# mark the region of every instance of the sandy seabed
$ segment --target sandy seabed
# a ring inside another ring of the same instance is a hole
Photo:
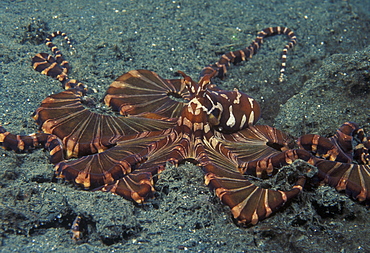
[[[71,77],[82,81],[96,92],[90,95],[96,101],[100,100],[109,84],[121,74],[134,69],[146,69],[154,71],[164,78],[174,78],[176,70],[181,70],[196,79],[203,67],[218,60],[221,53],[246,47],[263,28],[271,26],[287,26],[297,33],[298,45],[288,54],[287,80],[282,84],[278,83],[281,50],[285,42],[284,35],[267,39],[259,53],[250,61],[231,68],[225,81],[215,80],[224,90],[236,87],[257,99],[263,108],[260,124],[269,124],[296,136],[313,132],[329,137],[344,121],[355,121],[369,130],[370,120],[369,28],[370,18],[369,1],[299,1],[249,1],[48,1],[2,1],[0,12],[0,72],[0,124],[13,133],[26,134],[37,132],[37,127],[30,116],[46,96],[62,91],[59,83],[34,71],[30,64],[30,58],[38,52],[49,52],[43,41],[49,33],[59,30],[66,32],[72,40],[75,50],[70,50],[62,40],[55,40],[72,66]],[[0,252],[122,252],[173,252],[183,250],[198,252],[369,252],[370,228],[369,209],[328,187],[307,190],[278,213],[250,228],[242,228],[235,225],[230,212],[203,183],[203,174],[199,168],[189,164],[175,168],[168,168],[157,183],[155,197],[142,206],[137,206],[121,197],[101,192],[86,192],[54,179],[52,165],[48,163],[47,154],[41,150],[21,155],[1,150],[0,167]],[[83,241],[74,244],[71,239],[70,226],[76,215],[82,215],[85,232]]]

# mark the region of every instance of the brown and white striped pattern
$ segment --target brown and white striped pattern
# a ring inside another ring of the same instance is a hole
[[[46,53],[40,53],[36,55],[32,58],[32,65],[34,69],[42,74],[46,75],[58,80],[62,83],[62,87],[66,90],[72,89],[76,89],[85,94],[87,86],[77,80],[68,78],[68,73],[70,69],[69,63],[64,58],[61,52],[58,47],[54,44],[52,42],[53,39],[58,36],[62,36],[70,47],[73,48],[70,40],[66,34],[62,32],[58,31],[48,36],[45,43],[50,49],[54,55],[54,57]]]
[[[296,43],[297,43],[297,39],[293,31],[286,27],[270,27],[266,28],[259,32],[255,40],[247,47],[243,49],[226,53],[222,55],[219,61],[204,68],[201,72],[200,76],[210,75],[212,77],[218,77],[222,79],[224,78],[228,68],[232,62],[233,63],[236,64],[242,61],[246,61],[256,54],[263,42],[263,39],[267,37],[282,34],[288,36],[289,40],[288,44],[285,45],[283,51],[282,50],[280,75],[279,80],[283,82],[283,79],[286,67],[286,63],[287,53],[289,49],[293,48]]]
[[[357,124],[352,122],[346,122],[338,129],[336,134],[332,138],[327,138],[316,135],[304,135],[298,139],[298,143],[301,148],[306,150],[313,154],[314,165],[319,169],[318,178],[323,182],[335,188],[339,191],[344,191],[351,197],[362,202],[370,203],[370,167],[367,158],[369,157],[368,142],[363,130],[359,128]],[[353,150],[354,136],[359,138],[360,142]],[[354,160],[357,164],[353,164]]]
[[[57,135],[62,141],[67,160],[72,157],[79,157],[96,153],[101,152],[115,145],[122,136],[136,134],[140,132],[160,130],[169,128],[175,124],[170,121],[146,118],[133,116],[127,117],[118,117],[98,114],[90,111],[83,106],[81,102],[81,95],[75,90],[67,90],[60,93],[51,95],[44,100],[36,111],[34,117],[36,123],[40,125],[40,129],[45,133]]]
[[[122,115],[136,115],[141,114],[141,116],[148,115],[153,118],[153,114],[157,114],[159,118],[177,118],[180,114],[182,108],[189,100],[189,93],[182,79],[164,79],[154,72],[146,70],[132,70],[119,77],[110,85],[104,98],[105,104],[111,107],[114,111],[118,111]],[[176,97],[175,101],[172,97]]]
[[[68,73],[68,72],[70,69],[70,67],[68,61],[65,60],[61,52],[56,45],[52,43],[53,39],[58,36],[59,36],[63,37],[71,49],[73,49],[73,47],[69,38],[65,33],[60,31],[56,31],[51,34],[46,38],[45,43],[50,49],[55,56],[56,62],[59,66],[63,68],[63,72]]]
[[[247,225],[254,224],[270,215],[302,191],[307,178],[313,175],[312,166],[307,166],[306,171],[300,171],[290,190],[283,191],[262,188],[247,180],[247,175],[266,177],[272,175],[277,169],[301,159],[317,167],[319,180],[347,193],[357,200],[370,202],[369,190],[370,184],[369,153],[370,143],[363,131],[354,123],[345,123],[331,139],[316,135],[306,135],[299,138],[297,146],[292,137],[272,127],[254,125],[260,117],[260,107],[254,99],[237,90],[223,91],[210,82],[213,77],[224,77],[230,63],[237,63],[251,58],[258,51],[265,37],[281,34],[287,35],[290,40],[284,48],[282,56],[281,79],[284,75],[287,51],[296,44],[296,37],[290,29],[283,27],[270,27],[261,31],[251,45],[244,49],[224,54],[218,62],[203,69],[198,83],[181,71],[182,79],[165,79],[148,70],[133,70],[121,76],[111,84],[104,99],[105,103],[124,116],[119,117],[97,114],[83,107],[82,98],[87,89],[85,85],[68,77],[69,65],[58,48],[51,41],[58,36],[64,37],[70,46],[70,40],[63,32],[52,33],[45,42],[55,56],[43,53],[38,54],[31,60],[35,70],[60,81],[66,90],[46,98],[33,116],[43,133],[27,136],[13,135],[0,126],[0,143],[4,148],[22,152],[41,146],[49,150],[58,177],[63,178],[85,188],[112,192],[139,203],[152,194],[155,181],[168,162],[176,166],[186,159],[202,167],[205,173],[205,183],[213,189],[222,202],[230,207],[234,217],[240,224]],[[354,137],[361,140],[353,150]],[[75,160],[64,160],[72,157],[80,158]],[[352,164],[354,159],[358,164]]]
[[[61,140],[54,135],[45,133],[36,133],[28,135],[15,135],[7,131],[4,127],[0,126],[0,144],[4,149],[8,150],[12,150],[18,153],[26,152],[40,147],[44,148],[49,151],[50,155],[50,162],[54,164],[59,162],[64,159],[63,149],[63,145]]]

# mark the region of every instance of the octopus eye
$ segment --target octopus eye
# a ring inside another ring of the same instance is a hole
[[[220,118],[221,111],[217,108],[215,108],[211,113],[215,118],[219,120]]]
[[[216,108],[216,109],[211,112],[209,116],[209,123],[214,126],[218,126],[220,123],[220,118],[221,112],[220,110]]]

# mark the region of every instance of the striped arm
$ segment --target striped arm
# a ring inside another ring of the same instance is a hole
[[[130,136],[123,136],[117,143],[117,145],[103,152],[83,157],[77,160],[62,162],[56,165],[56,173],[58,177],[63,178],[77,185],[81,185],[86,189],[91,189],[107,191],[120,195],[130,200],[140,203],[154,191],[153,184],[153,175],[157,174],[164,170],[168,156],[177,141],[178,135],[171,130],[144,132]]]
[[[336,133],[333,137],[327,138],[317,135],[311,134],[305,135],[299,138],[297,142],[301,149],[307,150],[316,156],[329,160],[334,161],[346,163],[350,163],[354,160],[360,164],[370,164],[369,151],[370,143],[363,130],[359,128],[357,124],[352,122],[346,122],[338,129]],[[353,148],[354,142],[354,137],[360,141],[357,146]]]
[[[20,153],[32,150],[36,148],[45,148],[51,154],[49,159],[51,163],[55,164],[63,160],[64,158],[63,152],[63,148],[61,140],[52,134],[40,133],[36,133],[28,135],[15,135],[9,132],[4,128],[0,125],[0,144],[4,149],[8,150],[12,150],[18,153]]]
[[[368,161],[369,156],[368,147],[368,140],[363,130],[359,128],[357,124],[350,122],[346,122],[338,129],[336,134],[330,138],[326,138],[316,135],[305,135],[298,139],[298,143],[300,147],[312,153],[316,157],[313,157],[314,164],[318,169],[318,176],[321,181],[335,188],[339,191],[343,191],[351,197],[361,202],[370,203],[370,169]],[[358,139],[360,143],[353,149],[354,137]],[[352,163],[354,159],[358,164]]]
[[[321,181],[335,188],[339,191],[345,191],[346,194],[356,200],[370,204],[370,165],[360,165],[356,164],[344,163],[333,161],[318,159],[315,165],[319,170],[318,176]]]
[[[55,56],[56,61],[58,64],[63,70],[63,72],[68,73],[68,72],[70,69],[70,67],[68,61],[65,60],[61,52],[57,46],[52,42],[55,37],[60,36],[65,40],[71,49],[73,49],[73,47],[69,38],[66,34],[66,33],[60,31],[56,31],[51,34],[46,38],[45,43],[50,49]]]
[[[369,153],[370,147],[370,140],[365,134],[364,130],[362,129],[357,129],[354,134],[357,139],[358,139],[360,143],[358,143],[354,149],[354,160],[356,160],[359,164],[363,164],[370,165],[370,151]]]
[[[208,140],[204,140],[204,150],[199,149],[197,158],[196,159],[202,167],[205,173],[205,183],[215,190],[216,195],[220,198],[223,203],[229,206],[234,217],[241,225],[254,225],[259,221],[268,217],[282,206],[301,192],[305,183],[307,173],[314,174],[310,172],[311,168],[305,169],[304,173],[298,173],[295,184],[290,189],[286,191],[267,189],[254,184],[243,175],[243,163],[237,154],[239,150],[235,148],[231,150],[226,147],[227,143],[223,142],[216,138],[207,136]],[[284,156],[277,159],[273,166],[276,167],[281,167],[283,162],[289,161]],[[254,170],[255,175],[259,165],[265,171],[271,167],[263,167],[269,163],[255,164],[250,170]],[[271,151],[267,153],[262,153],[269,157],[276,157],[276,154],[284,154],[289,152]],[[260,149],[258,145],[253,147],[249,150],[251,155],[256,152],[257,154]],[[242,152],[246,157],[247,151],[243,148]]]
[[[206,174],[205,177],[205,183],[215,190],[216,195],[220,198],[223,203],[229,206],[234,217],[241,225],[254,225],[259,221],[268,217],[280,208],[291,199],[298,195],[302,190],[306,180],[304,176],[299,176],[296,182],[292,187],[291,190],[285,191],[266,189],[255,185],[246,179],[238,172],[233,172],[217,166],[211,163],[202,166]]]
[[[42,131],[46,133],[53,134],[62,140],[65,150],[66,158],[77,157],[101,152],[114,145],[122,136],[136,134],[143,131],[160,130],[171,128],[174,124],[173,122],[132,116],[128,117],[116,117],[108,115],[102,115],[90,111],[83,106],[81,102],[81,94],[75,90],[68,90],[60,93],[51,95],[45,99],[35,113],[34,118]]]
[[[243,49],[235,51],[230,52],[222,55],[219,61],[204,68],[201,72],[200,77],[207,75],[214,77],[224,78],[228,68],[232,62],[235,64],[242,61],[246,61],[256,54],[263,42],[263,39],[267,37],[282,34],[287,35],[290,41],[284,47],[281,58],[280,81],[282,81],[286,67],[286,63],[287,53],[289,49],[293,48],[296,43],[297,43],[297,39],[293,31],[286,27],[270,27],[264,29],[259,33],[254,41],[247,47]]]
[[[70,40],[66,34],[62,32],[58,31],[53,33],[46,39],[45,43],[50,49],[55,56],[54,57],[46,53],[40,53],[36,55],[32,58],[32,65],[34,69],[42,74],[46,75],[58,80],[62,83],[62,87],[66,90],[72,89],[76,89],[84,94],[85,94],[87,90],[87,86],[77,80],[68,78],[68,73],[70,69],[69,63],[64,58],[59,48],[54,44],[52,42],[53,39],[58,36],[62,36],[66,40],[68,45],[72,48]]]
[[[189,92],[187,89],[183,79],[164,79],[154,72],[146,70],[132,70],[116,79],[109,87],[104,98],[105,104],[111,107],[114,111],[118,111],[122,115],[138,115],[145,116],[146,113],[155,113],[161,117],[170,118],[177,118],[180,114],[182,108],[189,101]]]
[[[231,134],[217,134],[213,137],[211,137],[211,142],[218,143],[215,148],[229,160],[237,160],[239,165],[239,171],[243,174],[253,175],[259,177],[265,177],[272,174],[275,169],[281,167],[281,163],[285,165],[291,163],[288,157],[293,155],[289,153],[282,154],[283,151],[291,150],[293,148],[294,140],[292,137],[277,129],[266,125],[255,125]],[[309,160],[310,155],[302,157],[302,159]],[[305,154],[299,154],[302,156]]]

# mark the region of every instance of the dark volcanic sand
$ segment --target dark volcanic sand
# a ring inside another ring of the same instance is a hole
[[[150,69],[165,78],[173,78],[179,69],[196,79],[202,67],[216,61],[221,53],[246,47],[261,29],[270,26],[288,26],[296,32],[299,43],[288,55],[287,80],[282,84],[278,84],[280,52],[286,40],[283,35],[268,39],[260,51],[252,60],[232,68],[224,81],[216,80],[225,90],[236,87],[259,100],[263,108],[262,124],[269,124],[297,136],[306,133],[318,133],[328,137],[345,121],[354,121],[370,130],[370,51],[369,42],[370,4],[369,0],[343,1],[256,1],[159,1],[13,1],[2,1],[0,12],[0,71],[0,123],[13,133],[29,134],[38,130],[30,116],[47,95],[61,91],[59,83],[34,71],[30,65],[30,57],[39,52],[49,52],[42,42],[48,33],[58,30],[68,33],[77,51],[69,50],[61,39],[56,41],[73,67],[71,77],[81,80],[97,92],[92,95],[98,104],[109,84],[120,75],[132,69]],[[166,169],[156,186],[156,197],[140,207],[118,196],[101,192],[88,192],[76,189],[70,184],[56,181],[53,177],[53,166],[48,163],[47,154],[41,149],[25,155],[1,150],[0,169],[0,228],[2,252],[69,252],[112,252],[116,251],[169,252],[184,250],[206,252],[370,252],[370,225],[369,210],[329,187],[306,190],[296,199],[275,215],[250,228],[241,228],[234,224],[230,212],[203,183],[203,175],[200,168],[190,165]],[[72,243],[69,227],[77,214],[82,215],[85,232],[84,242],[78,244]]]

